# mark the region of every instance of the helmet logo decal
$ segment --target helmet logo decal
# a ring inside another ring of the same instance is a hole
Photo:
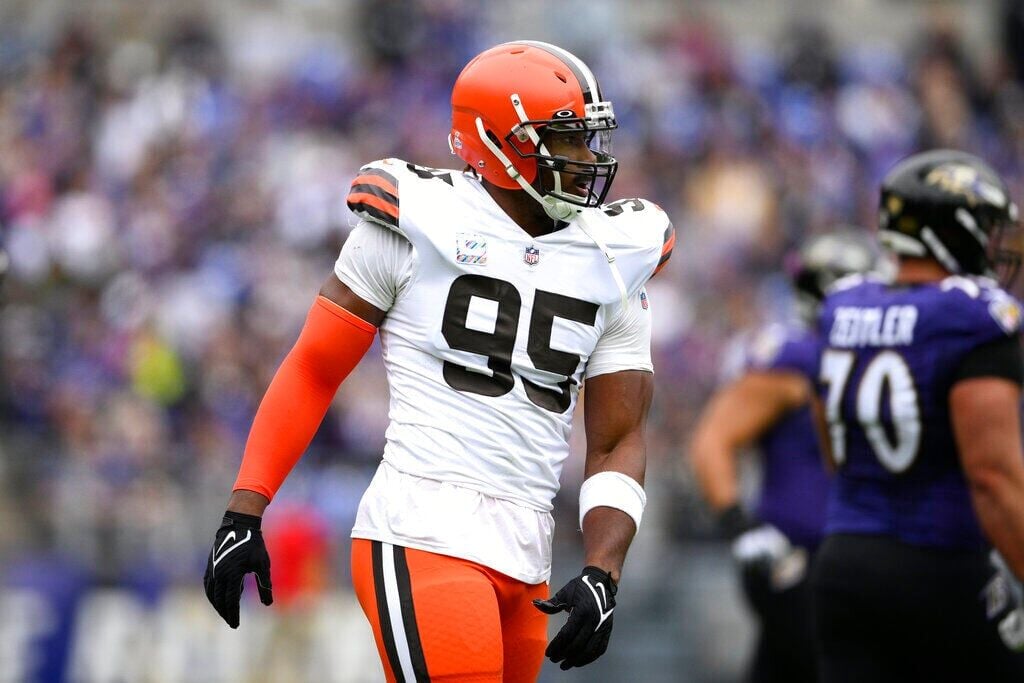
[[[966,152],[939,149],[912,155],[893,167],[882,182],[880,206],[879,242],[897,257],[927,257],[933,259],[950,273],[982,276],[1009,282],[1021,260],[1015,248],[1003,248],[1000,241],[1003,231],[1014,223],[1015,208],[1006,185],[998,172],[983,160]]]
[[[966,164],[958,163],[950,163],[941,165],[931,170],[925,178],[925,183],[936,187],[951,194],[962,196],[973,206],[981,200],[999,206],[1003,206],[1007,203],[1005,195],[999,188],[982,178],[977,169]]]

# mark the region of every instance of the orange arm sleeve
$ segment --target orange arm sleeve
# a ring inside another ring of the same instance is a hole
[[[311,308],[299,338],[282,363],[266,392],[258,409],[248,438],[240,471],[233,488],[254,491],[272,500],[279,487],[312,440],[340,384],[360,361],[372,343],[376,330],[374,326],[320,295]]]

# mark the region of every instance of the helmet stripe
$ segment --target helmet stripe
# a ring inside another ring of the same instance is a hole
[[[924,225],[920,231],[921,239],[928,247],[933,256],[950,272],[955,274],[963,272],[960,264],[957,260],[941,241],[930,227]]]
[[[542,49],[562,61],[573,73],[577,79],[582,90],[585,104],[591,104],[602,101],[601,95],[597,80],[590,68],[580,59],[568,51],[548,43],[537,41],[513,41],[514,43],[523,44]]]
[[[956,209],[954,215],[958,222],[970,233],[983,249],[988,247],[989,238],[978,225],[972,214],[964,208],[961,207]]]

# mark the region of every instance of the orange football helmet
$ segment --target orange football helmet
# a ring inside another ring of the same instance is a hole
[[[611,103],[603,100],[596,78],[586,64],[567,51],[550,44],[534,41],[516,41],[499,45],[479,54],[463,69],[454,86],[452,94],[452,126],[449,143],[452,153],[460,157],[483,178],[503,189],[522,189],[542,203],[553,218],[564,219],[573,214],[572,206],[597,206],[605,200],[619,163],[610,155],[610,133],[617,125]],[[541,140],[545,130],[585,131],[589,146],[596,158],[593,162],[571,161],[564,157],[551,155]],[[562,189],[558,172],[571,173],[588,181],[586,196]],[[541,197],[536,182],[540,167],[553,171],[554,188]]]

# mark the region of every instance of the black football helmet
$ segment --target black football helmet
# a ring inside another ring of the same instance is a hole
[[[816,317],[819,304],[824,298],[829,287],[836,281],[845,276],[874,270],[879,267],[879,252],[873,239],[865,230],[851,226],[842,226],[827,232],[810,237],[803,244],[787,261],[787,269],[795,286],[800,315],[808,320],[812,320]]]
[[[953,150],[935,150],[910,156],[895,166],[882,181],[880,201],[879,242],[897,256],[932,257],[951,273],[980,275],[999,279],[1004,286],[1009,286],[1019,269],[1021,256],[1018,252],[999,247],[1005,228],[1016,226],[1018,207],[1011,201],[1005,183],[991,167],[976,156]]]

